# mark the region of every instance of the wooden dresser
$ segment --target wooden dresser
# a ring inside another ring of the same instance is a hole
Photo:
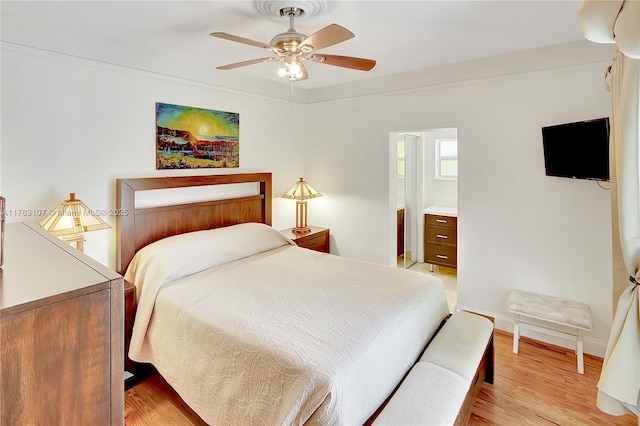
[[[32,424],[43,425],[124,425],[123,342],[123,278],[119,275],[42,230],[36,224],[13,223],[5,225],[5,261],[0,274],[0,425]]]
[[[423,210],[424,216],[424,262],[430,264],[457,268],[457,212],[455,209],[434,207]]]

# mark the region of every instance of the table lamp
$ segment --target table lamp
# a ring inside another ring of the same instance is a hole
[[[39,226],[55,236],[68,243],[75,243],[78,250],[83,252],[84,246],[84,237],[81,233],[103,229],[112,228],[98,216],[80,200],[75,198],[75,193],[70,193],[69,199],[64,201],[50,214],[46,218],[39,222]]]
[[[282,196],[282,198],[292,199],[296,199],[296,225],[292,230],[292,232],[299,233],[304,233],[311,230],[307,223],[307,199],[323,196],[313,188],[301,177],[288,191],[286,191]]]

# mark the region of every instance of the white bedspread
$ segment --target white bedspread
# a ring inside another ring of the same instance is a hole
[[[198,273],[160,283],[145,281],[139,304],[130,357],[138,362],[151,362],[189,405],[209,424],[264,425],[288,424],[361,425],[390,394],[416,359],[448,310],[442,282],[426,275],[306,250],[285,243],[279,247],[218,265]],[[135,271],[127,271],[128,278],[136,277]]]

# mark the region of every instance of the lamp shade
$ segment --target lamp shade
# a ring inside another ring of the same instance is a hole
[[[317,191],[312,187],[301,177],[298,181],[287,191],[282,195],[282,198],[292,199],[299,200],[304,200],[308,199],[322,196],[322,194]]]
[[[80,200],[75,198],[75,193],[70,193],[69,199],[62,202],[55,210],[39,223],[39,226],[55,236],[62,236],[103,229],[112,228],[98,216]]]

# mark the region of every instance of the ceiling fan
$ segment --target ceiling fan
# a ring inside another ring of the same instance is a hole
[[[215,68],[222,70],[227,70],[259,63],[278,61],[283,62],[284,66],[278,72],[280,76],[288,77],[291,82],[308,79],[308,73],[304,63],[308,60],[335,66],[364,71],[370,71],[376,64],[375,60],[354,57],[314,53],[316,51],[345,41],[355,36],[351,31],[337,24],[328,25],[309,36],[299,33],[294,28],[294,18],[305,15],[304,9],[296,7],[285,7],[280,10],[280,16],[289,16],[289,28],[286,32],[278,34],[268,44],[222,32],[214,32],[209,34],[212,36],[261,48],[271,52],[276,55],[224,65]]]

